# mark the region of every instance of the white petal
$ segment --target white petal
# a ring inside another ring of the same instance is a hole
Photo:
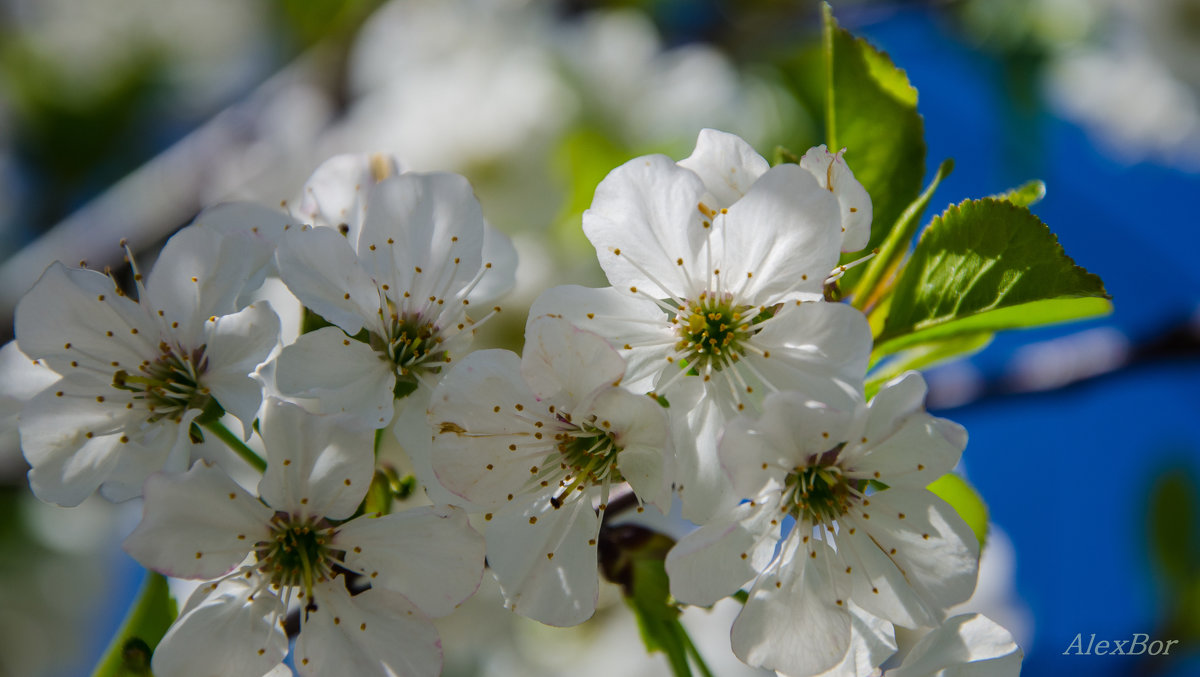
[[[433,392],[423,387],[396,402],[395,416],[391,426],[391,430],[411,464],[412,471],[431,502],[437,505],[453,505],[461,507],[472,513],[481,512],[485,509],[452,492],[440,483],[433,468],[433,428],[427,415]]]
[[[722,465],[730,476],[736,493],[742,498],[755,496],[772,482],[782,488],[784,479],[795,467],[809,464],[813,458],[831,450],[844,441],[852,423],[852,414],[809,399],[802,393],[786,391],[770,394],[764,402],[762,416],[756,420],[743,415],[727,423],[719,448]]]
[[[152,665],[155,674],[165,677],[262,677],[278,665],[287,653],[288,641],[280,620],[286,611],[279,599],[270,594],[256,594],[250,582],[238,577],[214,585],[215,589],[202,588],[193,596],[202,598],[176,620],[154,651]]]
[[[373,587],[381,586],[402,594],[430,617],[437,618],[447,615],[477,590],[481,579],[484,563],[484,539],[469,525],[465,511],[449,506],[428,506],[410,509],[378,518],[361,517],[339,526],[331,543],[345,551],[345,567],[367,575]]]
[[[953,617],[923,637],[909,652],[900,666],[885,673],[886,677],[1015,677],[1019,676],[1023,653],[1006,630],[983,615],[969,614]]]
[[[344,237],[335,231],[323,228],[309,229],[293,229],[285,235],[276,253],[276,262],[281,276],[291,292],[307,307],[351,335],[356,334],[365,324],[373,329],[378,323],[381,305],[378,286],[363,268],[356,254]]]
[[[827,546],[819,545],[817,558],[810,561],[806,556],[785,566],[783,576],[763,575],[756,583],[741,613],[735,621],[731,633],[731,642],[735,654],[749,665],[773,669],[793,677],[816,675],[826,671],[841,662],[850,646],[851,622],[844,598],[842,606],[837,604],[836,593],[826,574],[829,565],[822,559],[833,557]]]
[[[665,359],[676,340],[666,313],[651,301],[624,294],[611,287],[596,289],[573,285],[564,285],[548,289],[535,300],[530,309],[526,330],[528,334],[529,324],[546,314],[563,317],[581,329],[592,332],[606,339],[627,361],[627,371],[623,385],[636,392],[647,392],[653,389],[655,376],[666,364]]]
[[[972,531],[950,506],[927,490],[919,489],[893,488],[870,496],[871,506],[862,509],[870,513],[870,535],[882,550],[889,554],[914,590],[932,609],[943,610],[968,598],[974,590],[978,570],[979,544]],[[890,555],[892,549],[898,552]]]
[[[830,193],[819,186],[809,173],[795,165],[784,164],[772,168],[755,183],[746,196],[730,207],[720,230],[723,256],[717,262],[725,288],[733,291],[737,297],[752,305],[768,305],[822,292],[824,280],[837,264],[841,239],[837,202]]]
[[[708,606],[737,591],[767,567],[773,557],[780,530],[779,525],[770,523],[775,516],[767,506],[752,506],[747,502],[735,507],[731,512],[691,533],[678,542],[667,555],[665,565],[669,577],[671,594],[682,602],[704,606]]]
[[[364,427],[383,428],[390,420],[394,412],[395,371],[393,366],[368,345],[348,337],[336,327],[324,327],[300,336],[296,342],[284,348],[276,360],[276,384],[283,395],[314,399],[317,413],[347,413],[357,416]]]
[[[166,418],[150,424],[132,425],[125,430],[130,442],[122,444],[116,463],[99,489],[99,493],[110,502],[122,502],[142,495],[145,480],[153,473],[159,470],[168,473],[183,473],[191,466],[192,453],[198,446],[191,441],[190,428],[193,421],[202,413],[194,408],[183,413],[178,422]],[[207,443],[214,443],[210,436]]]
[[[346,418],[313,415],[294,404],[270,398],[265,404],[261,424],[262,437],[266,448],[267,468],[259,485],[259,494],[267,504],[276,509],[303,515],[314,515],[343,520],[353,514],[367,491],[374,470],[373,439],[370,430],[357,427],[348,427]]]
[[[500,585],[508,606],[518,614],[554,626],[569,626],[579,624],[592,616],[595,610],[599,586],[598,581],[596,540],[601,521],[587,500],[575,500],[556,510],[548,501],[541,500],[522,510],[510,510],[496,515],[485,532],[488,564]]]
[[[591,206],[583,215],[583,230],[596,249],[600,264],[612,285],[624,293],[633,286],[657,298],[686,296],[692,291],[687,276],[688,269],[697,267],[703,259],[700,253],[712,230],[702,225],[708,218],[698,209],[707,190],[696,173],[678,166],[664,155],[652,155],[633,159],[613,170],[598,186]]]
[[[636,395],[620,388],[610,387],[600,391],[590,403],[590,410],[596,417],[600,427],[612,433],[614,442],[618,448],[617,468],[641,500],[656,505],[665,513],[669,511],[671,499],[671,484],[673,477],[673,455],[670,449],[668,418],[664,409],[656,403],[642,395]]]
[[[848,444],[842,455],[848,467],[868,477],[879,471],[882,481],[890,486],[922,488],[953,469],[966,446],[967,436],[965,429],[953,422],[927,414],[924,409],[925,383],[919,372],[908,372],[884,386],[872,400],[861,437]]]
[[[272,511],[242,489],[218,467],[199,462],[184,474],[156,474],[147,479],[145,486],[145,501],[142,521],[124,542],[124,549],[143,565],[175,578],[214,579],[230,571],[243,560],[257,542],[268,539]]]
[[[485,350],[472,353],[455,365],[434,391],[429,413],[434,432],[432,459],[432,467],[440,483],[453,493],[480,505],[498,507],[506,506],[530,479],[532,466],[538,466],[555,449],[548,435],[544,441],[537,441],[534,436],[542,433],[528,417],[543,417],[546,424],[554,421],[529,390],[520,375],[520,361],[514,353],[500,350]]]
[[[418,174],[408,173],[382,181],[371,191],[367,215],[358,247],[362,259],[377,281],[408,292],[422,303],[429,297],[443,299],[448,303],[462,303],[458,295],[481,269],[484,223],[481,209],[467,180],[457,174],[443,173]]]
[[[778,390],[797,390],[816,400],[848,410],[861,402],[861,395],[848,395],[847,391],[861,394],[872,342],[869,326],[864,315],[849,305],[838,303],[810,302],[783,306],[778,313],[752,340],[771,354],[769,359],[750,353],[746,357]]]
[[[677,471],[676,487],[682,500],[682,517],[698,524],[704,524],[736,502],[730,478],[721,465],[717,448],[717,440],[727,421],[727,415],[715,398],[707,397],[698,400],[693,397],[678,397],[681,388],[676,388],[671,395],[670,413],[673,444],[676,451]],[[685,381],[683,387],[699,386]]]
[[[897,645],[892,624],[865,611],[852,602],[848,606],[851,617],[851,639],[850,646],[842,662],[824,673],[820,673],[819,677],[856,677],[865,675],[878,676],[877,668],[896,651]]]
[[[694,151],[689,157],[679,161],[678,165],[694,172],[700,177],[709,193],[716,199],[716,204],[708,206],[715,208],[729,207],[746,194],[755,181],[769,169],[769,163],[747,143],[736,135],[712,129],[703,129],[699,134]]]
[[[295,648],[295,665],[297,673],[304,677],[324,677],[328,675],[353,675],[357,677],[437,677],[442,667],[441,643],[434,625],[403,596],[385,589],[372,588],[350,598],[341,579],[318,585],[314,590],[317,608],[309,611]]]
[[[855,602],[868,612],[905,627],[929,626],[939,622],[943,610],[934,608],[915,590],[895,562],[896,555],[883,551],[878,543],[872,540],[873,528],[879,517],[880,504],[872,500],[868,520],[853,519],[845,520],[837,539],[840,557],[852,569],[853,595]]]
[[[224,248],[249,258],[248,275],[242,290],[235,302],[235,308],[241,308],[250,303],[250,295],[261,286],[267,274],[274,271],[274,252],[285,231],[294,226],[292,221],[285,213],[254,203],[220,203],[201,212],[192,223],[195,227],[217,231],[228,241],[221,244]]]
[[[247,290],[247,283],[255,276],[261,279],[269,249],[264,250],[261,243],[233,234],[224,234],[220,230],[190,226],[179,231],[167,242],[146,279],[144,296],[141,300],[142,305],[153,311],[161,311],[164,324],[179,322],[174,334],[185,347],[198,347],[204,325],[210,317],[228,314],[236,311],[236,300]]]
[[[600,388],[616,385],[623,377],[625,364],[616,351],[602,338],[596,334],[578,329],[565,319],[544,316],[530,321],[526,330],[526,341],[521,362],[521,375],[539,400],[547,400],[569,412],[575,412],[584,399]]]
[[[800,166],[810,172],[818,181],[821,187],[833,193],[839,202],[843,232],[842,252],[854,252],[863,249],[868,243],[870,236],[872,216],[872,203],[866,190],[857,180],[843,158],[844,150],[832,155],[823,144],[808,150],[800,160]]]
[[[97,272],[84,269],[68,269],[60,263],[53,263],[18,304],[14,318],[16,339],[24,352],[32,358],[43,360],[49,367],[65,375],[77,370],[110,374],[116,370],[110,363],[116,362],[128,369],[136,368],[143,359],[157,357],[158,327],[135,302],[117,294],[113,280]]]
[[[9,449],[15,451],[19,446],[19,436],[17,432],[17,417],[23,407],[37,395],[59,379],[59,375],[47,367],[39,360],[34,360],[23,353],[15,340],[7,343],[0,350],[0,455],[5,455]]]
[[[203,385],[211,390],[220,405],[243,422],[245,429],[245,437],[249,438],[250,426],[256,417],[262,398],[262,385],[250,375],[268,356],[279,340],[279,319],[267,301],[260,301],[236,313],[224,316],[206,324],[207,335],[205,355],[208,359],[207,368],[202,377]]]
[[[402,173],[401,162],[392,155],[359,153],[338,155],[323,162],[305,183],[299,205],[294,211],[297,217],[304,219],[315,226],[330,228],[340,231],[344,228],[346,237],[352,245],[358,242],[367,207],[367,196],[376,183],[390,176]]]
[[[511,291],[516,282],[517,252],[511,238],[491,225],[485,223],[481,257],[486,270],[480,280],[467,297],[471,304],[489,304]]]
[[[127,426],[134,425],[140,414],[127,409],[117,397],[106,397],[103,402],[97,400],[97,383],[70,378],[60,380],[33,398],[22,411],[18,424],[24,456],[32,467],[29,473],[30,487],[41,500],[66,506],[78,505],[108,479],[116,464],[118,455],[125,453],[139,454],[140,448],[125,449],[133,443],[120,441]],[[156,453],[148,453],[149,460],[161,463],[163,458]],[[149,466],[145,474],[158,470],[158,466]]]

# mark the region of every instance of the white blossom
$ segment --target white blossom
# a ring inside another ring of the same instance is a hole
[[[677,164],[660,154],[637,158],[614,170],[598,187],[591,208],[584,214],[584,228],[613,287],[599,290],[570,286],[552,288],[533,304],[530,315],[559,314],[609,340],[628,359],[627,388],[664,395],[670,402],[685,518],[703,523],[732,503],[728,483],[716,459],[716,440],[725,422],[741,411],[757,409],[767,392],[796,389],[828,402],[849,405],[860,391],[872,342],[865,316],[849,306],[823,302],[824,284],[836,265],[843,242],[841,206],[836,196],[803,167],[792,164],[771,167],[740,138],[708,129],[700,134],[694,154]]]
[[[258,677],[278,663],[287,652],[287,640],[278,626],[293,599],[301,604],[301,634],[295,649],[295,665],[299,675],[437,675],[441,666],[440,641],[429,619],[446,615],[476,590],[483,570],[483,543],[461,510],[449,506],[416,508],[385,516],[374,513],[352,518],[371,481],[374,466],[370,432],[358,426],[346,427],[348,417],[313,416],[294,404],[268,399],[260,424],[268,463],[255,498],[218,469],[200,461],[183,474],[156,474],[147,479],[144,520],[125,542],[125,549],[141,563],[169,576],[212,581],[196,590],[154,656],[154,673],[166,676],[218,675]],[[352,595],[342,570],[359,574],[367,589]],[[213,668],[213,655],[219,655],[220,670]]]
[[[972,532],[952,508],[924,487],[954,467],[966,443],[965,431],[952,422],[930,416],[924,410],[925,383],[915,371],[886,384],[869,404],[847,410],[817,402],[799,393],[786,392],[768,395],[761,418],[741,417],[728,424],[720,448],[722,463],[731,477],[737,496],[749,500],[680,541],[665,560],[674,597],[693,604],[710,604],[751,582],[749,599],[731,631],[736,655],[751,665],[767,667],[795,677],[821,674],[846,660],[852,634],[869,641],[873,636],[852,630],[856,616],[852,607],[903,627],[928,627],[940,624],[946,608],[969,597],[974,587],[978,564],[978,544]]]
[[[14,324],[20,349],[62,377],[31,400],[20,414],[19,428],[33,492],[45,501],[75,506],[99,487],[108,498],[118,501],[139,495],[144,478],[161,467],[186,468],[189,456],[191,423],[203,412],[218,407],[242,420],[247,436],[261,401],[261,386],[251,375],[278,342],[278,320],[268,304],[262,302],[243,307],[237,302],[249,283],[260,280],[273,248],[266,230],[282,229],[283,216],[251,205],[226,205],[207,212],[169,240],[145,281],[135,270],[138,300],[130,299],[110,277],[88,269],[52,264],[18,305]],[[244,226],[206,227],[208,220],[225,223],[233,219]]]
[[[899,666],[885,671],[883,677],[1018,677],[1024,654],[1007,630],[985,616],[977,614],[965,614],[953,617],[923,636],[909,651]]]
[[[510,607],[518,613],[552,625],[574,625],[593,615],[598,591],[596,548],[601,519],[614,486],[628,481],[639,500],[669,507],[671,462],[665,414],[656,402],[618,387],[626,367],[619,354],[597,335],[579,330],[560,318],[542,317],[530,324],[524,355],[520,358],[508,351],[488,350],[473,353],[454,367],[435,391],[429,414],[435,429],[433,467],[440,482],[449,490],[486,509],[488,561]]]

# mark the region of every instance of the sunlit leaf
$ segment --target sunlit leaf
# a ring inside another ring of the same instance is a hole
[[[1010,202],[990,199],[964,201],[935,218],[924,232],[897,283],[883,331],[876,339],[877,357],[918,344],[968,334],[1051,324],[1101,315],[1111,311],[1111,303],[1100,278],[1075,264],[1066,254],[1048,227],[1029,211]]]
[[[1040,180],[1032,180],[1018,187],[999,195],[991,196],[996,199],[1006,200],[1016,205],[1026,207],[1033,205],[1043,199],[1046,193],[1046,187],[1044,182]]]
[[[980,351],[991,343],[994,333],[986,332],[962,334],[945,339],[917,345],[895,356],[883,364],[870,375],[865,384],[865,393],[868,398],[872,397],[884,383],[909,370],[923,370],[954,359],[964,358]]]

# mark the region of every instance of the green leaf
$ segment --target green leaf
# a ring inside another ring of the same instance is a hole
[[[906,255],[920,222],[920,218],[941,181],[953,171],[954,164],[952,159],[946,159],[940,165],[933,179],[921,194],[907,206],[879,248],[878,253],[867,265],[865,271],[855,288],[853,305],[861,310],[877,303],[881,294],[877,287],[882,283],[886,284],[887,280]]]
[[[953,474],[946,474],[936,480],[928,486],[929,490],[951,505],[972,530],[977,538],[981,547],[985,544],[988,528],[988,509],[978,492],[960,476]]]
[[[909,370],[923,370],[950,360],[969,356],[978,352],[990,344],[994,336],[993,332],[982,332],[957,335],[943,340],[920,344],[895,356],[880,367],[867,380],[864,388],[867,399],[873,397],[884,383]]]
[[[846,161],[872,199],[873,217],[868,251],[882,242],[906,208],[920,194],[924,176],[926,151],[922,118],[917,112],[917,94],[904,71],[895,66],[888,55],[838,26],[825,5],[825,46],[829,82],[826,105],[826,142],[832,152],[846,147]],[[843,286],[851,289],[860,272],[854,268],[844,277]],[[857,258],[855,254],[848,254],[843,261]]]
[[[1025,208],[1006,201],[987,198],[953,205],[929,224],[898,280],[883,329],[876,339],[876,357],[915,345],[956,336],[1063,322],[1110,313],[1112,305],[1099,277],[1074,264],[1045,224]]]
[[[91,677],[150,677],[150,655],[177,616],[177,607],[169,592],[165,576],[152,572],[147,572],[141,591]]]
[[[1032,180],[1020,186],[1000,195],[989,196],[995,199],[1006,200],[1018,206],[1027,207],[1032,205],[1043,199],[1046,193],[1046,188],[1044,182],[1040,180]]]

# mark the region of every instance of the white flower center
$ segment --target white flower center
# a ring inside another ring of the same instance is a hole
[[[557,468],[562,473],[557,482],[560,490],[550,501],[558,507],[574,492],[580,493],[588,487],[604,485],[614,482],[619,483],[625,481],[617,467],[618,456],[621,449],[617,444],[614,433],[608,429],[608,421],[602,421],[598,426],[595,415],[582,424],[573,423],[568,415],[558,413],[557,417],[562,427],[554,436],[555,451],[548,456],[544,464],[549,469]],[[543,483],[549,484],[546,479],[541,479]]]
[[[774,315],[770,310],[757,310],[754,306],[736,304],[731,293],[715,294],[704,291],[697,299],[685,301],[673,320],[679,339],[675,346],[676,351],[686,363],[699,372],[709,369],[718,370],[740,360],[745,351],[745,343],[759,330],[755,326]]]
[[[806,522],[814,526],[821,525],[830,526],[849,511],[852,504],[858,502],[863,495],[845,476],[841,467],[833,463],[825,463],[819,460],[812,465],[797,468],[785,478],[784,498],[780,507],[781,512],[790,514],[799,522]]]

